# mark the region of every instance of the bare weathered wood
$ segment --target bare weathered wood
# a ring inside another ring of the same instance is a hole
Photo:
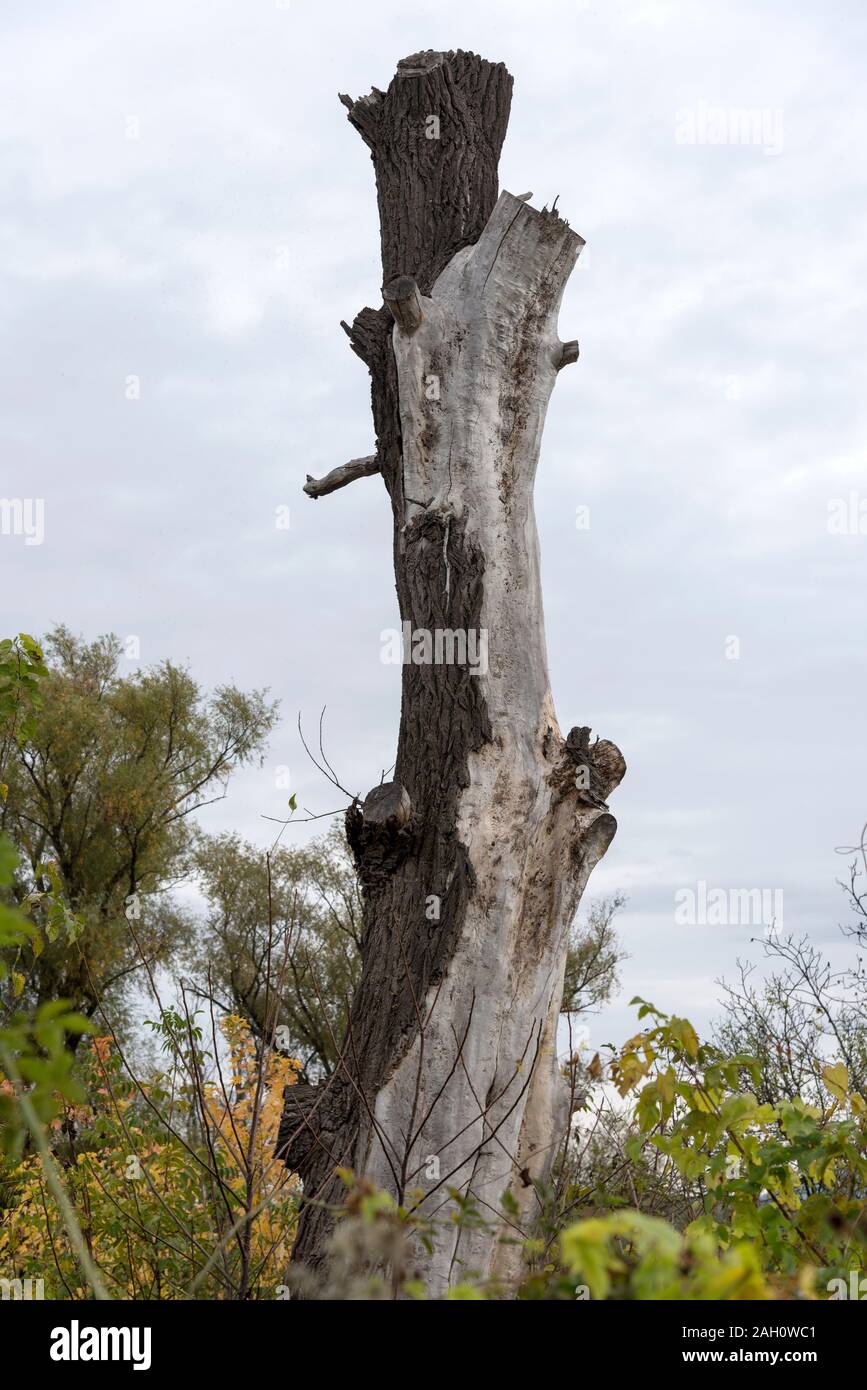
[[[351,460],[335,468],[322,478],[317,479],[308,474],[303,490],[307,496],[315,499],[333,492],[347,485],[358,478],[375,474],[381,470],[376,454]]]
[[[563,344],[558,360],[558,368],[577,362],[579,358],[579,343],[574,339]]]

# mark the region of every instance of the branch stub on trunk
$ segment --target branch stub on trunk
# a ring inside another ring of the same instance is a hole
[[[420,326],[423,317],[421,300],[417,283],[411,276],[399,276],[386,283],[382,290],[384,302],[392,314],[399,329],[406,334],[412,334]]]
[[[369,792],[361,807],[365,826],[369,828],[386,826],[390,824],[398,828],[406,826],[410,818],[412,810],[411,800],[405,788],[399,782],[389,782],[377,786]]]
[[[347,811],[345,821],[347,840],[352,851],[361,881],[367,891],[391,875],[407,856],[413,846],[416,827],[411,798],[400,782],[390,782],[374,787],[361,804],[355,799]]]

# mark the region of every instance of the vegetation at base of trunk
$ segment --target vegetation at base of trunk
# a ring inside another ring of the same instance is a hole
[[[358,888],[345,853],[334,840],[262,855],[236,837],[201,837],[191,821],[188,870],[203,892],[203,910],[167,1000],[147,969],[155,1013],[146,1025],[158,1058],[144,1067],[126,1028],[113,1026],[111,990],[99,997],[90,1020],[59,998],[40,1002],[26,972],[50,945],[62,960],[92,953],[93,922],[69,904],[63,875],[46,871],[43,889],[21,896],[20,848],[0,836],[0,1208],[0,1279],[42,1278],[51,1298],[428,1299],[423,1257],[445,1228],[489,1231],[490,1239],[519,1253],[518,1274],[508,1280],[468,1270],[441,1297],[452,1300],[728,1300],[852,1297],[867,1267],[867,1089],[867,1027],[859,949],[865,941],[864,834],[845,888],[855,918],[844,931],[857,950],[850,969],[837,970],[808,942],[769,935],[764,948],[773,972],[757,986],[746,963],[736,984],[721,983],[723,1012],[710,1041],[702,1041],[688,1020],[636,999],[640,1029],[622,1046],[590,1054],[580,1021],[608,999],[622,956],[613,925],[622,897],[598,901],[570,934],[562,1017],[570,1045],[560,1058],[573,1109],[549,1179],[527,1182],[534,1201],[528,1221],[506,1181],[493,1211],[437,1172],[443,1206],[431,1212],[427,1189],[409,1184],[400,1204],[363,1174],[339,1167],[325,1261],[313,1268],[288,1259],[306,1195],[274,1152],[285,1097],[304,1078],[328,1079],[342,1064],[337,1042],[358,965]],[[0,708],[7,766],[18,756],[7,745],[41,747],[53,679],[37,642],[25,636],[0,645]],[[142,948],[129,922],[129,955]]]
[[[580,1167],[587,1150],[584,1126],[577,1126],[551,1187],[537,1189],[538,1219],[535,1232],[507,1231],[455,1191],[462,1225],[487,1224],[501,1239],[522,1246],[525,1276],[512,1286],[478,1277],[451,1289],[447,1298],[738,1300],[841,1297],[839,1290],[867,1268],[867,1233],[863,1221],[867,1188],[867,1104],[841,1062],[819,1064],[821,1092],[814,1105],[795,1095],[775,1106],[759,1101],[754,1090],[762,1071],[756,1059],[701,1042],[687,1018],[666,1016],[644,1001],[633,1001],[650,1024],[594,1068],[598,1084],[627,1103],[621,1113],[623,1146],[632,1204],[611,1182],[597,1153],[588,1173]],[[292,1288],[305,1298],[425,1298],[414,1252],[432,1240],[433,1225],[410,1200],[401,1206],[350,1172],[342,1173],[348,1191],[332,1241],[328,1278],[319,1281],[305,1270],[294,1272]],[[507,1224],[519,1214],[505,1189],[501,1215]]]
[[[197,1023],[168,1014],[155,1025],[168,1045],[165,1066],[133,1080],[111,1036],[95,1036],[79,1053],[76,1100],[65,1099],[48,1130],[70,1203],[108,1295],[121,1299],[273,1298],[289,1255],[297,1205],[297,1185],[272,1155],[285,1087],[294,1083],[297,1068],[292,1060],[271,1051],[261,1068],[253,1035],[239,1017],[224,1016],[212,1049],[203,1048]],[[88,1298],[89,1287],[51,1194],[39,1156],[29,1152],[6,1167],[0,1189],[5,1210],[0,1242],[0,1270],[14,1269],[16,1278],[43,1278],[52,1298]]]

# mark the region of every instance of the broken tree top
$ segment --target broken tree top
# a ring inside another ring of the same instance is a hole
[[[411,273],[425,294],[442,268],[458,250],[479,238],[497,198],[497,165],[509,118],[513,80],[504,64],[491,62],[461,50],[454,52],[424,52],[402,59],[386,92],[376,89],[356,100],[341,94],[350,121],[368,145],[375,165],[382,240],[383,282]],[[438,127],[427,120],[435,116]]]
[[[383,309],[362,309],[351,325],[342,323],[354,351],[375,375],[385,370],[392,325],[411,335],[421,326],[425,311],[423,302],[446,267],[460,251],[476,245],[497,229],[497,165],[510,111],[513,80],[504,64],[491,62],[469,52],[425,50],[402,59],[386,92],[374,87],[368,95],[355,99],[341,94],[350,122],[368,144],[375,169],[381,232]],[[304,490],[312,499],[324,496],[359,478],[381,472],[392,495],[397,484],[398,434],[396,418],[384,419],[385,403],[374,395],[374,418],[378,446],[375,452],[339,465],[320,479],[308,476]],[[562,232],[569,227],[555,211],[528,209],[523,225],[515,219],[532,194],[524,192],[509,200],[507,230],[517,241],[522,225],[528,232],[534,218],[545,217]],[[552,344],[557,369],[578,360],[578,341]],[[584,241],[572,233],[563,243],[579,251]]]

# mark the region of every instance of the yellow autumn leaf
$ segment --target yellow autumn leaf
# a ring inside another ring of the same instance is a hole
[[[822,1078],[827,1088],[838,1101],[845,1101],[848,1093],[849,1079],[848,1069],[842,1062],[832,1065],[826,1065],[822,1071]]]
[[[675,1084],[676,1078],[673,1068],[669,1068],[657,1078],[657,1089],[663,1101],[668,1104],[673,1103],[675,1096]]]
[[[671,1033],[683,1046],[689,1056],[695,1059],[699,1050],[699,1039],[693,1026],[688,1020],[672,1016],[669,1022]]]
[[[621,1097],[625,1097],[649,1071],[648,1063],[642,1061],[635,1052],[629,1052],[619,1059],[616,1071],[616,1082],[618,1091]]]

